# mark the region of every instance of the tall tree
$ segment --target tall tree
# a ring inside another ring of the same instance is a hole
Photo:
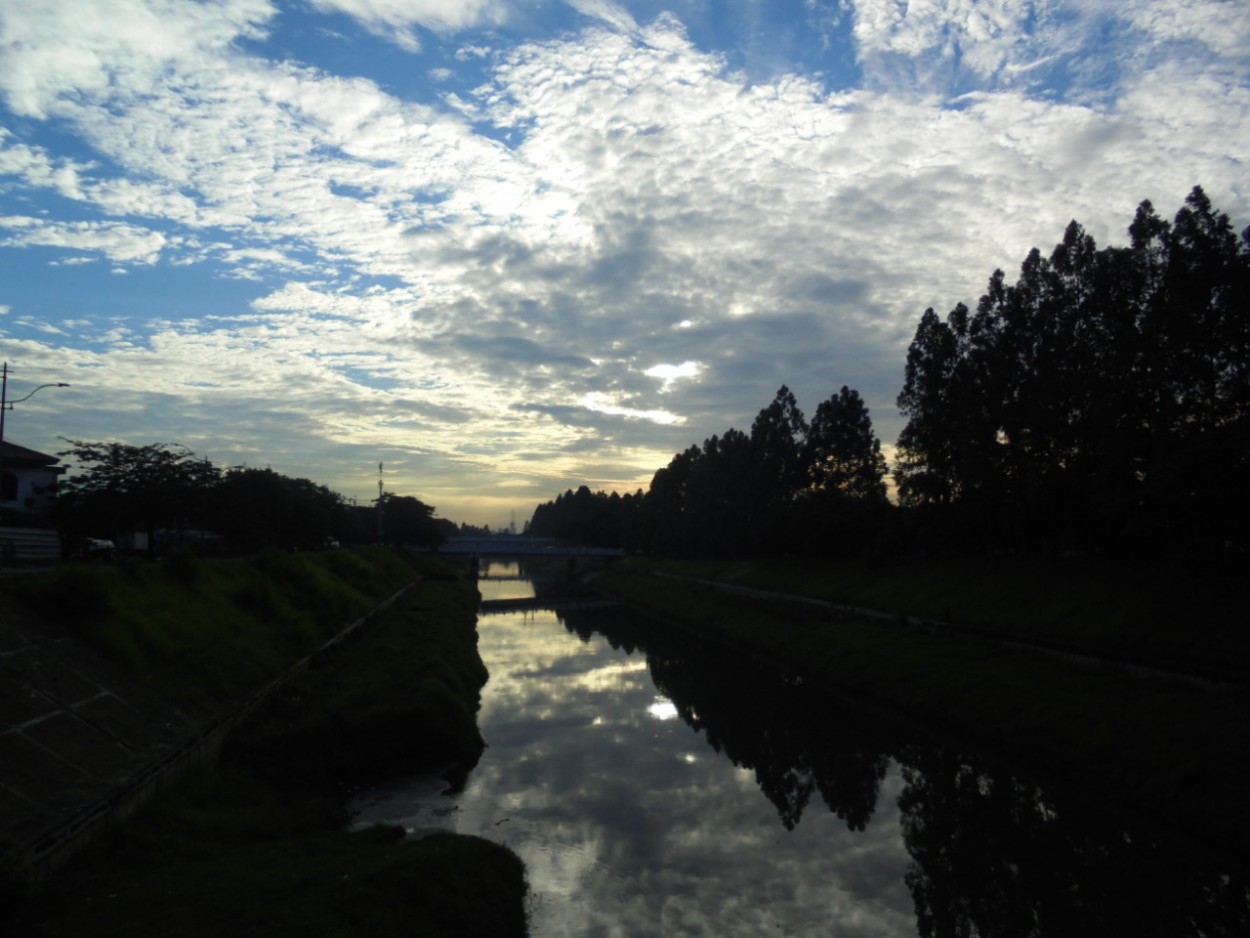
[[[807,433],[805,459],[809,484],[818,491],[835,491],[856,499],[884,502],[886,497],[885,475],[886,463],[870,419],[868,410],[858,392],[843,385],[840,391],[819,405]]]
[[[955,333],[930,307],[923,314],[907,354],[904,386],[897,400],[898,409],[908,420],[897,443],[898,457],[895,473],[900,502],[905,505],[944,504],[953,501],[959,492],[960,480],[957,474],[961,441],[956,432],[957,421],[953,402],[959,358],[959,349]],[[960,303],[948,318],[966,322],[967,308]]]
[[[1250,509],[1241,480],[1250,469],[1250,230],[1238,239],[1227,216],[1215,211],[1202,189],[1195,187],[1170,225],[1143,201],[1129,229],[1130,247],[1103,250],[1073,221],[1048,259],[1033,249],[1012,286],[996,270],[971,319],[960,305],[943,321],[926,309],[908,353],[905,383],[897,403],[909,421],[900,437],[896,476],[903,505],[957,505],[959,518],[982,531],[984,543],[1002,546],[1088,546],[1108,538],[1157,549],[1170,542],[1216,546],[1246,538],[1229,520],[1233,503]]]
[[[807,423],[794,395],[784,384],[778,390],[772,402],[760,411],[751,427],[750,440],[760,466],[762,484],[770,488],[769,496],[787,501],[803,486],[805,473],[805,456],[804,445],[808,430]]]
[[[672,458],[668,465],[658,470],[654,475],[642,503],[643,525],[646,533],[644,542],[650,550],[662,553],[682,553],[691,549],[691,533],[688,507],[690,479],[695,465],[703,456],[700,446],[693,445]]]
[[[714,435],[704,442],[701,457],[692,465],[687,487],[687,522],[690,528],[690,546],[698,552],[720,555],[746,554],[757,551],[763,539],[764,511],[763,495],[758,485],[758,457],[750,438],[739,430],[731,428],[720,436]]]
[[[788,521],[795,498],[806,483],[805,444],[808,428],[806,420],[792,392],[784,384],[778,390],[772,402],[759,412],[751,427],[750,444],[752,463],[749,471],[752,484],[746,500],[744,519],[765,552],[778,548],[787,536]]]

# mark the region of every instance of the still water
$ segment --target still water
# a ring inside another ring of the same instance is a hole
[[[776,671],[642,621],[618,608],[568,608],[481,615],[478,647],[490,674],[478,720],[488,748],[461,791],[449,792],[439,778],[417,777],[366,793],[353,804],[357,824],[400,823],[412,833],[444,828],[505,842],[524,860],[529,879],[531,936],[770,935],[913,936],[1250,935],[1250,891],[1246,879],[1202,852],[1132,828],[1086,802],[1062,797],[978,754],[923,737]],[[535,596],[535,586],[515,565],[491,564],[479,584],[484,599]]]

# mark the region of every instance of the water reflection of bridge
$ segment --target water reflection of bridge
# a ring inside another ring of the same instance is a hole
[[[449,537],[439,548],[440,553],[491,557],[612,558],[624,556],[623,550],[616,548],[598,548],[561,544],[552,539],[537,538],[509,535],[498,535],[485,537]]]

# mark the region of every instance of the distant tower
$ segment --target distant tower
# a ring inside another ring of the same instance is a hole
[[[509,531],[510,535],[515,536],[516,532],[516,521],[515,510],[512,510],[510,518],[510,526]]]

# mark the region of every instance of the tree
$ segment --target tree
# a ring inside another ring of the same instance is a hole
[[[903,416],[909,418],[898,440],[898,460],[895,471],[900,501],[904,505],[943,504],[954,500],[958,493],[960,481],[956,473],[961,440],[956,436],[953,409],[951,405],[959,356],[955,334],[948,322],[943,322],[931,307],[923,315],[907,354],[904,386],[896,402]],[[966,320],[967,308],[960,304],[947,318]]]
[[[906,376],[897,404],[909,421],[899,439],[896,477],[903,506],[952,506],[943,521],[956,518],[986,546],[1022,548],[1108,546],[1189,549],[1200,543],[1221,551],[1246,535],[1229,520],[1250,502],[1241,481],[1250,469],[1250,229],[1239,240],[1227,216],[1215,211],[1201,188],[1194,189],[1170,226],[1144,201],[1129,228],[1131,247],[1101,250],[1074,220],[1048,258],[1035,249],[1027,257],[1013,286],[996,270],[971,319],[961,304],[943,322],[928,308],[908,352]]]
[[[804,444],[808,430],[807,423],[794,395],[786,386],[782,385],[769,405],[760,411],[751,427],[750,441],[760,468],[760,484],[765,489],[767,503],[788,502],[803,487],[805,471],[804,458]]]
[[[704,442],[701,457],[692,465],[687,487],[687,523],[690,533],[690,546],[695,552],[717,555],[739,555],[759,550],[765,538],[765,494],[759,486],[759,452],[746,434],[733,427],[720,436],[714,435]]]
[[[243,468],[230,470],[215,488],[213,494],[215,529],[227,537],[234,549],[249,551],[271,546],[290,548],[314,548],[322,546],[331,537],[343,538],[346,530],[346,510],[340,495],[308,479],[288,477],[271,469]]]
[[[418,546],[435,547],[442,543],[446,533],[443,526],[433,516],[434,508],[411,496],[398,496],[388,493],[382,496],[382,510],[384,538],[387,543],[402,546]]]
[[[804,445],[808,429],[806,421],[792,392],[784,384],[778,390],[772,402],[759,412],[751,427],[750,440],[751,466],[748,471],[751,485],[744,503],[743,519],[749,530],[754,533],[758,548],[769,552],[784,543],[791,506],[805,484]]]
[[[57,455],[74,459],[81,471],[60,483],[57,506],[63,534],[81,536],[90,532],[107,534],[114,537],[140,529],[146,534],[148,555],[155,555],[157,529],[202,525],[207,513],[209,492],[220,476],[217,469],[182,445],[161,443],[139,446],[115,443],[68,440],[72,447]]]
[[[886,498],[885,475],[887,466],[866,407],[858,392],[843,386],[838,393],[819,405],[807,433],[805,459],[808,482],[813,489],[823,492],[838,492],[853,498],[873,502],[884,502]]]
[[[689,494],[689,481],[695,465],[703,455],[699,446],[693,445],[672,458],[667,466],[657,470],[643,499],[641,507],[645,546],[650,550],[662,553],[682,553],[689,549],[690,541],[688,506]]]

